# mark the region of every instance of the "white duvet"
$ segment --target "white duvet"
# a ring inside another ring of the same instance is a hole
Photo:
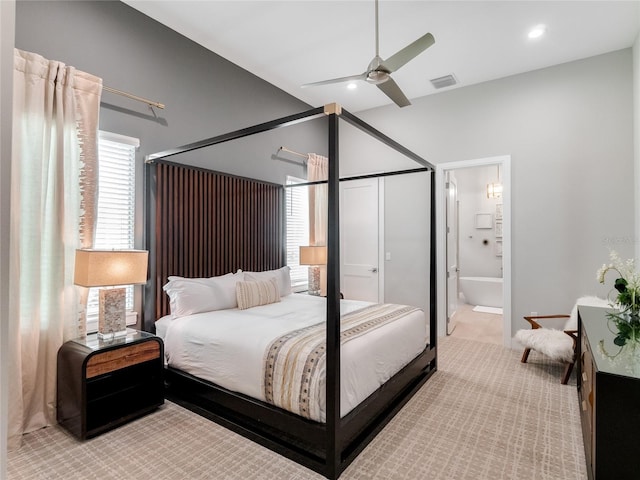
[[[280,302],[244,310],[232,309],[201,313],[174,319],[166,317],[156,322],[157,333],[164,338],[166,359],[168,365],[212,382],[224,388],[263,400],[262,379],[264,352],[273,340],[287,332],[325,321],[326,317],[326,298],[301,294],[292,294],[281,298]],[[344,416],[420,353],[424,350],[427,343],[427,326],[424,312],[418,311],[343,344],[341,352],[341,416]],[[342,315],[370,304],[366,302],[341,300],[341,311]],[[324,421],[324,410],[325,397],[323,387],[321,396],[317,400],[321,415],[320,421]]]

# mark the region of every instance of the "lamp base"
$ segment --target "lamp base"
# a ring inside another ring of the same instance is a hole
[[[125,330],[117,332],[109,333],[101,333],[99,331],[97,335],[100,340],[105,340],[109,341],[114,339],[117,338],[126,337],[126,336],[128,332],[125,328]]]
[[[126,335],[127,331],[126,326],[126,288],[102,288],[99,293],[99,310],[98,337],[102,339],[109,339]]]
[[[310,266],[308,269],[308,294],[318,296],[321,294],[320,271],[320,267],[316,266]]]

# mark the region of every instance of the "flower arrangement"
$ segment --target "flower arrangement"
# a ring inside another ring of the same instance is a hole
[[[629,341],[640,342],[640,275],[636,272],[634,259],[622,261],[616,251],[610,251],[610,264],[604,264],[598,271],[598,281],[604,285],[606,272],[615,271],[618,275],[614,283],[615,294],[613,289],[612,292],[615,297],[609,296],[612,307],[619,311],[607,314],[608,319],[613,322],[617,329],[616,336],[614,343],[619,346],[623,346]]]

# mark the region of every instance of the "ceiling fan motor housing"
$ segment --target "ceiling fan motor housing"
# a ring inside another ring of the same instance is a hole
[[[383,65],[382,60],[379,56],[375,56],[370,63],[367,69],[366,77],[366,81],[373,84],[379,84],[387,81],[390,77],[390,73]]]

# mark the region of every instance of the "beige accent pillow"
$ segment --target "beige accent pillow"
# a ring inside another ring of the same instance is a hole
[[[236,285],[236,292],[238,308],[242,310],[257,306],[280,302],[280,296],[278,282],[274,276],[269,279],[264,281],[252,281],[238,282]]]

